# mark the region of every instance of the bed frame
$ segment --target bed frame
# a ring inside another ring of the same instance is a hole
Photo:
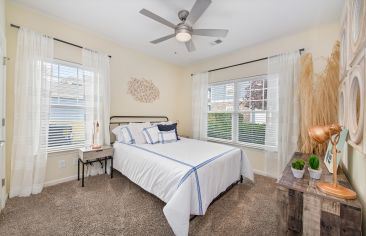
[[[128,124],[133,122],[136,123],[148,122],[153,123],[166,122],[170,119],[166,116],[111,116],[110,119],[110,123],[109,127],[111,132],[114,127],[119,126],[124,124]],[[239,180],[236,181],[229,186],[228,185],[227,189],[220,193],[217,197],[213,199],[209,206],[210,206],[224,195],[230,190],[237,184],[240,183],[238,182],[243,183],[243,176],[241,175]],[[111,145],[115,140],[115,139],[114,135],[110,132],[111,134]],[[190,221],[191,221],[198,215],[193,215],[190,217]]]
[[[169,121],[169,118],[166,116],[111,116],[110,119],[109,129],[110,131],[110,143],[113,144],[115,140],[115,136],[111,131],[113,128],[122,125],[132,123],[140,123],[147,122],[154,123],[165,122]]]

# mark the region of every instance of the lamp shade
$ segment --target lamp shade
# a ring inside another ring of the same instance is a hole
[[[315,141],[318,143],[322,144],[323,143],[330,139],[332,135],[336,134],[341,132],[342,130],[341,126],[338,124],[330,124],[332,125],[318,126],[314,126],[310,128],[309,128],[308,132],[310,137]]]

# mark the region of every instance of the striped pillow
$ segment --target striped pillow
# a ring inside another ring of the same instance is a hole
[[[125,126],[120,129],[120,133],[121,133],[123,137],[123,141],[121,142],[129,144],[134,144],[135,142],[135,141],[132,135],[130,128],[127,126]]]
[[[177,140],[176,131],[174,130],[170,130],[172,131],[159,131],[159,140],[162,144],[176,142]]]
[[[157,126],[150,126],[152,127],[147,127],[142,130],[144,131],[142,131],[148,144],[154,144],[159,143],[159,138],[158,134],[159,130]]]

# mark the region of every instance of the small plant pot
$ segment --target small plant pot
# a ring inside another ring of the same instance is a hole
[[[309,167],[308,166],[308,170],[311,178],[316,179],[320,179],[322,173],[322,169],[315,170]]]
[[[292,172],[295,178],[299,178],[299,179],[303,178],[303,177],[305,170],[305,169],[300,170],[296,169],[295,169],[291,167]]]

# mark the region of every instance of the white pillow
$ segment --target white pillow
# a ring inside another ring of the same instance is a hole
[[[143,133],[145,137],[148,144],[154,144],[159,143],[159,130],[157,126],[152,126],[143,129]]]
[[[123,133],[122,134],[121,128],[126,127],[126,125],[120,125],[122,126],[118,126],[114,128],[111,132],[114,134],[115,134],[116,138],[116,141],[119,142],[124,142]]]
[[[177,140],[175,129],[174,130],[168,131],[159,131],[159,142],[161,142],[163,144],[167,143],[176,142]]]
[[[121,128],[120,131],[121,132],[123,137],[123,141],[121,141],[121,142],[129,144],[134,144],[135,142],[135,140],[129,127],[127,126],[125,126]]]
[[[144,123],[131,123],[127,126],[129,127],[132,134],[133,139],[134,139],[136,144],[146,144],[147,142],[143,133],[142,134],[143,129],[151,126],[150,122],[146,122]]]

